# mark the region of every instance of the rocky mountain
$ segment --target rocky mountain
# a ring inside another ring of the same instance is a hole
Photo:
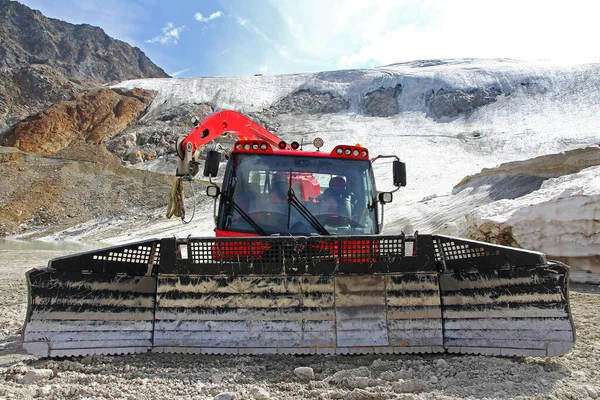
[[[160,218],[173,179],[169,176],[131,169],[120,165],[111,154],[100,146],[87,143],[79,143],[52,157],[27,153],[11,147],[0,147],[0,173],[2,177],[2,184],[0,188],[0,237],[17,232],[32,234],[72,228],[79,229],[78,225],[94,219],[96,226],[110,227],[114,218],[118,221],[136,221],[147,224]]]
[[[134,124],[154,98],[154,93],[142,89],[124,90],[100,88],[76,95],[71,100],[56,103],[42,111],[26,119],[5,133],[0,143],[5,146],[15,147],[25,152],[36,153],[53,154],[70,146],[79,144],[83,142],[95,144],[100,144],[126,128]]]
[[[43,16],[39,11],[33,10],[15,1],[0,0],[0,77],[3,84],[0,88],[0,133],[26,117],[58,101],[68,100],[76,93],[106,83],[140,78],[169,77],[163,70],[151,62],[141,50],[121,41],[110,38],[102,29],[85,24],[75,25]]]
[[[0,87],[0,132],[8,127],[12,126],[32,113],[41,110],[45,107],[56,102],[70,99],[75,94],[93,85],[71,80],[49,65],[29,65],[20,67],[0,69],[0,79],[2,83]]]
[[[33,10],[15,1],[0,0],[0,68],[9,68],[35,64],[50,65],[69,78],[102,83],[120,81],[128,79],[160,77],[169,77],[164,71],[149,60],[141,50],[121,41],[110,38],[101,28],[84,24],[76,25],[43,16],[39,11]]]

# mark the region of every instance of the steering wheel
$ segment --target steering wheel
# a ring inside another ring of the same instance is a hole
[[[263,225],[273,227],[287,226],[288,215],[286,213],[275,211],[256,211],[247,214],[254,221]],[[247,221],[240,215],[231,221],[237,224],[241,223],[245,223]]]

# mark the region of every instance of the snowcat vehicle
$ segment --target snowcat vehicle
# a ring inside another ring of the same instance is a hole
[[[29,302],[23,336],[24,348],[31,353],[45,357],[148,352],[228,354],[341,354],[442,352],[518,356],[558,356],[571,350],[576,337],[568,297],[569,267],[546,259],[542,253],[441,235],[419,234],[382,234],[383,207],[392,200],[392,192],[377,192],[372,164],[383,158],[392,158],[394,192],[406,184],[406,166],[395,156],[370,157],[368,149],[359,145],[335,145],[331,151],[322,151],[323,141],[315,138],[314,147],[286,142],[244,116],[232,111],[221,111],[207,117],[177,143],[179,179],[191,179],[200,171],[200,148],[224,133],[233,133],[239,138],[229,153],[221,187],[211,181],[218,173],[221,152],[212,149],[205,157],[204,172],[210,182],[205,193],[215,199],[216,237],[156,238],[54,259],[45,267],[27,271]]]

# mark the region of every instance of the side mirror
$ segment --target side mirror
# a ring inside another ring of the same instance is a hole
[[[390,192],[383,192],[379,194],[379,202],[383,204],[391,203],[393,199],[393,194]]]
[[[220,190],[218,186],[214,185],[211,185],[206,188],[206,195],[210,197],[215,198],[219,196],[220,192]]]
[[[203,173],[205,177],[216,177],[218,173],[219,166],[221,155],[219,151],[212,150],[207,153],[204,169]]]
[[[405,163],[397,160],[396,159],[393,163],[393,180],[394,186],[398,187],[399,186],[405,187],[407,182],[406,173],[406,167]]]

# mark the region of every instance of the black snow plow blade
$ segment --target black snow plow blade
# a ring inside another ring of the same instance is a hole
[[[575,333],[568,302],[568,265],[549,261],[540,253],[443,236],[422,235],[398,236],[201,238],[150,240],[52,260],[47,267],[28,271],[29,304],[23,338],[26,351],[43,357],[146,352],[229,354],[341,354],[446,352],[518,356],[556,356],[568,352],[574,345]]]

